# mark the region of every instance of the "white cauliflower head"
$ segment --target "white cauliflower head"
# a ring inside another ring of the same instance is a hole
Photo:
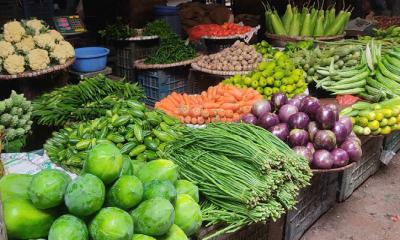
[[[37,46],[41,47],[39,48],[53,49],[55,45],[55,41],[54,38],[49,34],[51,33],[46,33],[42,34],[39,35],[35,36],[34,35],[34,40]]]
[[[26,22],[26,26],[31,29],[33,30],[34,35],[39,35],[41,30],[45,27],[42,22],[41,20],[35,19],[31,19],[33,20],[29,20]]]
[[[14,49],[13,45],[9,42],[4,41],[0,41],[0,58],[4,58],[14,53]]]
[[[25,71],[24,64],[25,66],[25,61],[24,57],[19,55],[13,54],[14,55],[9,55],[4,61],[3,66],[6,71],[10,74],[16,74],[21,73]]]
[[[49,56],[47,51],[42,49],[33,49],[27,54],[27,58],[29,63],[29,66],[33,71],[40,70],[47,68],[50,62]]]
[[[23,27],[19,21],[13,21],[6,23],[4,26],[4,38],[6,41],[14,43],[19,42],[21,41],[23,37],[26,33],[25,29]]]
[[[74,48],[69,42],[65,41],[61,41],[60,43],[59,41],[59,45],[61,45],[64,49],[65,47],[65,50],[67,54],[67,58],[73,58],[75,56],[75,52]]]
[[[55,59],[60,64],[64,64],[69,57],[68,57],[69,55],[66,48],[62,45],[58,44],[56,44],[55,48],[53,50],[50,55],[51,55],[51,57]]]
[[[22,51],[27,52],[35,48],[35,43],[32,37],[30,36],[26,36],[28,37],[23,38],[21,42],[15,44],[16,49]]]
[[[56,42],[63,41],[64,39],[62,35],[57,31],[52,29],[53,30],[49,30],[48,32],[53,38]]]

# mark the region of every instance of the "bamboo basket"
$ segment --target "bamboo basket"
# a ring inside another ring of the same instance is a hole
[[[314,37],[294,36],[285,36],[268,33],[264,33],[269,41],[270,42],[271,42],[273,46],[280,47],[285,47],[286,44],[290,42],[296,42],[308,40],[331,41],[337,41],[343,39],[346,34],[347,33],[344,33],[340,35],[330,36]]]

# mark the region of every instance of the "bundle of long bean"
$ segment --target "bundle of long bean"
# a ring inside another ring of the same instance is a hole
[[[223,222],[227,224],[225,228],[205,238],[209,239],[225,232],[233,232],[248,224],[264,221],[270,218],[278,219],[285,209],[291,209],[295,204],[298,190],[308,184],[311,176],[308,161],[294,153],[287,145],[267,131],[256,126],[241,123],[237,124],[219,123],[210,125],[203,129],[189,129],[184,130],[183,138],[179,139],[167,148],[165,153],[167,157],[175,162],[180,168],[180,173],[184,178],[197,183],[201,193],[206,197],[202,207],[204,220],[208,221],[210,225]]]

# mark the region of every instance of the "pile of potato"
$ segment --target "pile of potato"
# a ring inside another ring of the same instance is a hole
[[[236,41],[230,48],[225,49],[220,52],[202,57],[197,63],[198,66],[206,69],[222,71],[251,71],[257,68],[258,64],[262,61],[262,55],[258,53],[254,47],[245,43],[240,41]]]

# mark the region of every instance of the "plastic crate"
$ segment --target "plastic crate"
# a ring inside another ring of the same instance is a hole
[[[149,39],[151,40],[133,41],[116,41],[114,45],[116,52],[116,66],[121,67],[128,69],[133,69],[133,65],[134,61],[142,59],[147,57],[159,48],[159,39]]]
[[[295,209],[291,210],[286,214],[285,231],[284,240],[296,240],[300,239],[307,229],[335,204],[338,185],[338,173],[325,173],[323,174],[317,174],[312,177],[311,181],[311,185],[301,190]]]
[[[117,76],[125,78],[126,81],[132,82],[136,82],[137,80],[136,81],[135,69],[128,69],[123,67],[119,67],[117,65],[114,69],[113,74],[115,74]]]
[[[377,172],[380,167],[381,163],[380,158],[381,156],[384,137],[382,135],[377,137],[370,137],[362,139],[362,147],[363,155],[361,159],[356,163],[354,167],[348,169],[343,172],[341,177],[339,180],[340,188],[339,190],[338,201],[341,202],[345,200],[352,195],[353,192],[365,181],[371,176]]]
[[[189,84],[191,84],[192,92],[192,93],[197,94],[201,93],[202,91],[206,91],[210,86],[214,86],[218,84],[225,79],[229,77],[230,76],[224,76],[206,73],[192,69],[190,69],[189,74]]]
[[[284,222],[282,218],[276,222],[269,221],[265,223],[260,223],[249,225],[238,231],[233,233],[228,233],[218,237],[211,239],[214,240],[282,240],[283,236],[283,226]],[[220,228],[217,226],[213,226],[201,229],[198,236],[194,239],[199,240],[218,230]]]
[[[381,161],[386,164],[388,164],[400,150],[400,131],[396,131],[392,133],[385,137],[383,145],[383,151],[381,157]]]
[[[189,66],[183,66],[160,70],[144,70],[137,73],[137,79],[139,84],[143,86],[145,94],[147,98],[144,100],[146,104],[150,106],[154,106],[156,102],[167,96],[173,92],[193,94],[193,90],[192,85],[189,84],[188,76],[189,72]]]
[[[54,14],[54,7],[53,0],[22,0],[25,18],[31,18],[33,17],[44,20],[45,22],[51,26],[55,25],[54,24],[53,20]]]

